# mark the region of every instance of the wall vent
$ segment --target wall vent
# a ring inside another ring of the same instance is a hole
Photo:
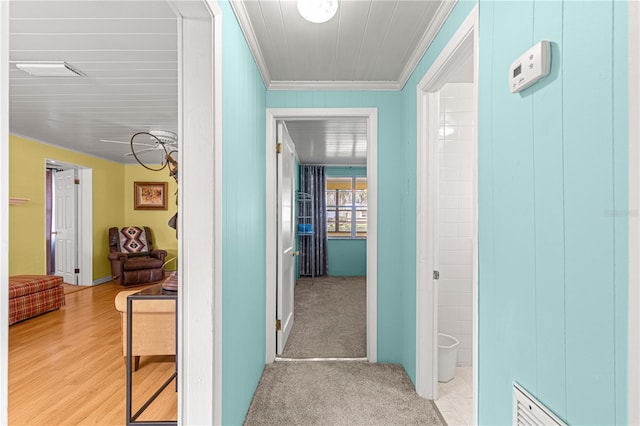
[[[514,382],[513,417],[513,426],[567,426],[564,422],[557,417],[541,403],[518,384]]]

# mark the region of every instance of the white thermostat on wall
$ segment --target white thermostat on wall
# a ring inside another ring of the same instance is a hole
[[[519,58],[511,64],[509,71],[509,77],[510,91],[514,93],[518,92],[532,85],[549,74],[550,70],[551,60],[550,44],[548,40],[543,40],[532,47]]]

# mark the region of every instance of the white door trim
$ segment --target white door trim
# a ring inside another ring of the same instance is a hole
[[[92,169],[81,165],[68,163],[52,158],[45,158],[45,169],[48,160],[53,160],[62,167],[67,168],[72,168],[77,170],[77,177],[80,181],[77,194],[78,200],[76,218],[78,225],[78,230],[76,238],[77,251],[78,255],[78,267],[80,270],[78,277],[78,285],[83,286],[90,286],[100,284],[102,280],[93,281],[93,220]],[[44,206],[46,200],[42,200]]]
[[[179,280],[180,284],[178,319],[178,418],[180,424],[222,424],[222,418],[222,332],[222,147],[221,80],[222,12],[216,1],[187,2],[179,0],[168,0],[178,18],[178,76],[179,151],[178,158],[180,166],[179,187],[179,217],[178,224]]]
[[[222,282],[221,235],[221,167],[222,163],[221,102],[221,34],[222,11],[214,0],[202,0],[206,8],[193,7],[197,2],[168,1],[182,19],[183,41],[185,32],[194,36],[179,48],[181,56],[179,76],[179,90],[180,164],[190,164],[181,169],[180,192],[180,212],[179,230],[180,277],[181,282],[189,281],[191,286],[182,286],[179,304],[179,388],[178,419],[181,424],[221,424],[221,286]],[[8,157],[9,113],[8,108],[9,2],[0,1],[0,312],[8,312]],[[0,424],[7,424],[8,400],[8,333],[2,332],[0,336]],[[184,28],[184,22],[196,23],[201,22],[199,30],[208,30],[209,36],[197,37],[197,28]],[[8,317],[3,314],[0,318],[0,330],[8,330]],[[213,191],[197,191],[204,181]],[[184,196],[191,193],[194,197]]]
[[[640,4],[634,0],[629,0],[628,5],[628,89],[629,103],[628,120],[629,132],[628,137],[629,161],[628,165],[629,193],[628,198],[629,218],[628,227],[629,251],[628,255],[629,269],[628,285],[629,333],[629,358],[628,367],[629,383],[627,424],[640,424],[640,212],[640,85],[640,9]]]
[[[476,126],[474,133],[474,218],[475,234],[473,250],[473,346],[472,350],[473,376],[473,395],[474,425],[477,421],[478,310],[477,287],[478,283],[477,246],[478,211],[477,188],[477,120],[478,78],[478,43],[477,34],[479,13],[477,4],[456,32],[417,86],[417,220],[416,227],[418,236],[417,240],[416,327],[416,391],[420,396],[430,399],[437,399],[437,284],[433,278],[433,237],[435,232],[434,225],[437,215],[430,198],[437,193],[435,186],[436,144],[429,141],[437,141],[438,117],[434,103],[438,99],[432,92],[439,90],[452,70],[463,61],[467,59],[471,52],[474,56],[474,119]]]
[[[80,181],[78,192],[78,210],[77,214],[78,224],[78,234],[77,247],[79,256],[78,265],[80,272],[78,278],[79,285],[84,286],[89,286],[93,285],[93,209],[92,182],[92,168],[78,168],[78,177]]]
[[[9,112],[8,108],[9,88],[9,2],[0,0],[0,312],[8,313],[8,278],[9,274],[8,261],[9,252],[8,248],[9,240],[8,227],[9,207],[8,203],[9,193],[8,185],[9,155],[8,147],[9,143]],[[0,424],[8,424],[8,315],[0,315]]]
[[[348,117],[361,117],[367,119],[369,140],[367,147],[367,177],[369,210],[368,211],[367,260],[367,358],[369,362],[377,362],[377,200],[377,108],[294,108],[288,109],[268,108],[266,112],[266,256],[266,346],[265,363],[273,363],[276,355],[276,338],[274,321],[276,317],[276,261],[277,221],[276,156],[275,150],[276,120]]]

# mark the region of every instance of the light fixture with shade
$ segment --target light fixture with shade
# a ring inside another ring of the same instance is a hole
[[[30,75],[36,77],[75,77],[84,76],[84,74],[65,62],[61,61],[54,61],[52,62],[19,62],[15,64],[16,67]]]
[[[297,0],[297,8],[302,17],[308,21],[314,23],[323,23],[329,21],[336,14],[338,7],[338,0]]]

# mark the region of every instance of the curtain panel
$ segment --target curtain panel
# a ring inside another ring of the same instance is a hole
[[[302,165],[301,172],[300,192],[306,193],[311,195],[313,202],[313,238],[305,236],[299,238],[299,249],[300,253],[299,264],[299,272],[301,276],[322,276],[328,274],[328,243],[326,213],[325,182],[326,175],[324,166],[308,166]],[[312,271],[312,264],[314,265],[316,271]],[[299,217],[301,212],[298,212]]]

